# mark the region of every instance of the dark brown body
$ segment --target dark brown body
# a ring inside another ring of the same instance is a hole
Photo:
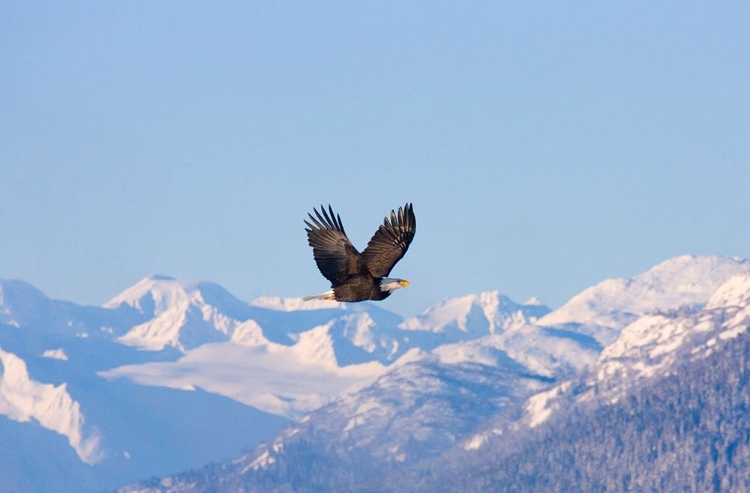
[[[347,302],[355,302],[369,300],[380,301],[391,295],[391,291],[382,291],[380,287],[381,278],[377,278],[367,275],[357,275],[349,278],[343,284],[333,287],[335,298],[336,301]]]

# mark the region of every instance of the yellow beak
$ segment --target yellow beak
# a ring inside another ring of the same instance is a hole
[[[403,287],[406,287],[410,285],[409,281],[405,280],[400,280],[398,284]]]

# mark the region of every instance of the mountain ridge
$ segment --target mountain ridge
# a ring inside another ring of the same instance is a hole
[[[297,299],[266,297],[244,303],[214,283],[181,280],[163,276],[148,276],[97,308],[51,299],[23,281],[0,281],[0,350],[4,356],[0,380],[17,409],[0,411],[5,432],[28,444],[54,443],[67,479],[48,469],[47,484],[67,485],[68,490],[48,486],[50,491],[76,491],[75,482],[101,490],[156,475],[178,484],[177,472],[222,459],[269,478],[277,474],[279,464],[291,464],[283,449],[309,458],[376,457],[370,466],[396,469],[432,458],[471,439],[476,428],[592,366],[624,330],[639,319],[668,322],[703,310],[720,309],[736,323],[706,340],[698,351],[708,352],[744,324],[742,309],[731,315],[726,306],[748,302],[744,277],[749,271],[747,260],[725,257],[677,257],[629,280],[608,283],[552,312],[534,299],[518,304],[497,290],[450,298],[424,310],[422,314],[404,318],[373,304],[303,304]],[[57,423],[83,423],[81,427],[55,425],[18,396],[18,388],[34,389],[40,403],[53,393],[64,406],[54,407]],[[30,480],[18,462],[5,460],[0,480],[0,488],[26,490]],[[733,274],[739,275],[712,298],[706,295]],[[213,414],[234,416],[229,422],[220,423]],[[677,296],[667,292],[669,283],[678,283]],[[38,478],[33,491],[46,491]],[[646,304],[638,295],[654,297]],[[99,444],[87,453],[86,444]],[[30,448],[23,453],[36,457]]]
[[[516,429],[541,429],[561,414],[562,396],[572,395],[587,403],[586,392],[592,385],[578,375],[591,375],[597,388],[611,388],[613,404],[631,389],[642,386],[640,379],[628,380],[631,368],[642,372],[646,380],[667,375],[670,365],[689,360],[691,352],[710,351],[712,339],[723,341],[746,330],[743,306],[733,310],[728,304],[748,301],[744,288],[747,264],[739,259],[692,257],[683,257],[663,263],[637,278],[598,285],[605,293],[624,292],[628,295],[615,304],[605,297],[601,306],[590,304],[576,315],[568,306],[561,317],[553,312],[532,325],[526,323],[493,333],[486,324],[472,327],[486,335],[454,343],[442,344],[397,366],[360,391],[338,398],[290,427],[275,439],[229,463],[189,475],[192,486],[188,488],[178,475],[157,484],[132,485],[119,491],[130,492],[279,491],[343,491],[353,489],[371,491],[365,484],[382,484],[382,478],[431,461],[452,449],[477,453]],[[650,350],[635,349],[624,376],[615,378],[619,371],[606,370],[607,364],[621,360],[616,348],[625,340],[631,340]],[[463,309],[451,311],[452,331],[461,333],[476,296],[457,302]],[[666,287],[676,272],[693,262],[697,264],[678,283],[677,293],[669,293]],[[508,429],[495,425],[477,435],[470,430],[494,419],[507,423]],[[713,321],[710,330],[701,330],[701,320],[690,317],[708,317]],[[607,333],[597,330],[599,326],[618,335],[605,345]],[[719,265],[714,275],[705,276],[707,265]],[[448,324],[434,323],[435,332],[440,334]],[[645,335],[658,328],[651,345]],[[221,476],[221,490],[209,478]],[[650,371],[647,362],[652,362],[662,373]],[[704,286],[692,286],[695,278],[702,278]],[[440,491],[438,483],[423,491]],[[638,300],[638,292],[654,298]],[[721,326],[730,318],[736,325]],[[560,357],[570,358],[567,364],[561,364]]]

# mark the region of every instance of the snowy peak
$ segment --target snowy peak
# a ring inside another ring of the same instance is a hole
[[[421,315],[407,319],[400,326],[403,330],[416,331],[426,331],[444,334],[448,339],[463,340],[506,331],[532,323],[549,312],[549,308],[540,304],[535,298],[532,304],[520,305],[496,291],[492,291],[462,297],[450,298],[435,306],[427,309]]]
[[[659,310],[673,310],[686,306],[703,306],[721,284],[733,275],[750,273],[750,262],[734,257],[706,256],[681,256],[666,261],[644,273],[629,279],[609,279],[578,294],[560,308],[540,319],[538,323],[545,326],[561,326],[572,324],[589,327],[583,331],[592,334],[604,345],[612,342],[622,328],[640,316]]]
[[[206,343],[223,341],[231,338],[233,330],[238,323],[246,321],[252,314],[251,308],[214,283],[179,280],[164,276],[149,276],[106,303],[105,308],[115,309],[124,305],[132,307],[146,317],[146,321],[133,327],[118,340],[124,344],[151,350],[160,350],[167,346],[172,346],[184,351]]]
[[[105,308],[115,309],[124,304],[134,308],[144,315],[151,316],[158,315],[163,312],[176,301],[183,301],[189,297],[181,283],[173,278],[157,275],[152,275],[141,280],[104,304]]]
[[[208,282],[198,282],[186,280],[178,280],[167,276],[153,275],[145,278],[112,299],[103,306],[107,308],[116,308],[123,304],[131,306],[147,316],[157,316],[176,306],[182,306],[193,305],[197,306],[206,305],[220,306],[226,310],[243,312],[247,312],[247,305],[236,298],[219,285]]]

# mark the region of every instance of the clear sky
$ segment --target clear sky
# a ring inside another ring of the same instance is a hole
[[[195,2],[183,1],[61,2],[0,0],[0,277],[26,280],[54,298],[100,305],[150,273],[217,282],[245,301],[265,294],[296,298],[330,288],[315,267],[302,222],[313,206],[331,203],[339,213],[354,245],[363,248],[386,213],[408,201],[413,202],[419,227],[412,248],[391,274],[411,280],[412,286],[395,294],[382,306],[409,316],[447,297],[498,289],[519,302],[535,295],[554,308],[581,290],[606,278],[633,276],[670,257],[686,254],[750,255],[750,2],[709,2]]]

